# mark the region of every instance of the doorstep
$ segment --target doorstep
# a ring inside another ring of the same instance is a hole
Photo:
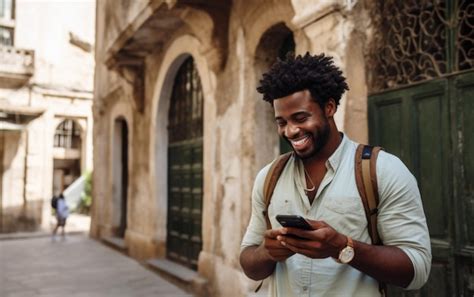
[[[106,237],[102,238],[102,241],[109,246],[123,253],[127,254],[128,250],[128,248],[123,238],[111,236],[112,237]]]
[[[162,276],[166,278],[174,283],[199,296],[207,296],[207,286],[208,280],[200,276],[197,272],[186,267],[178,264],[167,259],[151,259],[146,261],[147,265]]]

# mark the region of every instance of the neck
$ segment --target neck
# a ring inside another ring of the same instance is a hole
[[[335,126],[331,125],[331,130],[330,135],[328,141],[322,149],[314,156],[310,158],[303,160],[303,164],[307,167],[311,167],[315,165],[321,164],[325,164],[325,163],[329,158],[336,150],[340,144],[342,140],[342,136],[341,135]]]

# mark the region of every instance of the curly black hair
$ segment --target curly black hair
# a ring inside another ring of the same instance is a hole
[[[331,97],[338,106],[342,95],[347,90],[349,90],[346,80],[339,68],[334,65],[333,58],[323,54],[311,56],[308,51],[304,56],[299,55],[295,57],[294,53],[288,53],[284,60],[279,59],[272,66],[268,72],[263,74],[263,78],[260,81],[260,86],[256,88],[258,92],[263,94],[263,100],[267,101],[273,104],[273,100],[290,95],[296,92],[308,89],[313,99],[323,108]]]

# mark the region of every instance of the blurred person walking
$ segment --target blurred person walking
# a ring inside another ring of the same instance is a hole
[[[62,240],[65,240],[65,229],[66,221],[69,215],[69,209],[66,203],[63,193],[61,193],[57,199],[56,204],[56,214],[57,224],[53,230],[52,239],[53,242],[56,241],[56,235],[59,228],[60,227],[62,227],[62,231],[61,234]]]

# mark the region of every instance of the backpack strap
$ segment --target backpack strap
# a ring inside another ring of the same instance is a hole
[[[382,244],[378,234],[377,225],[378,206],[379,202],[376,169],[376,162],[379,151],[383,148],[379,147],[374,147],[360,144],[356,150],[355,163],[355,175],[357,187],[363,203],[368,224],[368,230],[373,244],[378,245]]]
[[[363,204],[368,224],[368,231],[373,245],[383,245],[378,233],[377,226],[377,220],[379,200],[376,169],[376,163],[379,151],[384,149],[382,148],[359,144],[356,151],[355,160],[355,175],[357,187]],[[387,296],[387,288],[385,283],[379,282],[379,290],[382,296]]]
[[[263,193],[264,200],[265,204],[265,208],[263,212],[266,221],[267,229],[271,229],[271,225],[268,213],[269,204],[270,204],[274,189],[282,172],[293,153],[289,152],[279,156],[273,163],[270,168],[266,176],[264,184]]]
[[[293,153],[292,152],[288,152],[281,155],[272,163],[264,181],[263,194],[265,206],[264,210],[262,212],[265,218],[266,224],[267,229],[272,229],[271,224],[268,213],[268,210],[274,190],[280,176],[288,161]],[[263,285],[263,279],[254,291],[256,294]]]

